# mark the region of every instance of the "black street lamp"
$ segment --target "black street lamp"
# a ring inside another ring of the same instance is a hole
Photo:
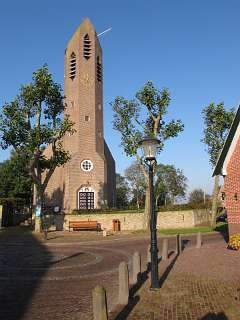
[[[150,247],[151,257],[151,285],[150,289],[153,290],[159,289],[158,272],[158,256],[157,237],[156,226],[157,218],[157,214],[155,208],[154,192],[153,185],[153,173],[154,165],[157,163],[156,158],[157,147],[158,147],[160,141],[155,138],[144,138],[140,143],[141,148],[143,149],[144,157],[144,161],[148,167],[149,177],[149,182],[150,204],[150,213],[149,211],[150,219],[151,243],[151,249]]]

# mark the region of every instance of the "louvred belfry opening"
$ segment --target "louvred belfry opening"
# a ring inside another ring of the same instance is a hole
[[[102,82],[102,66],[99,56],[97,58],[97,80],[100,82]]]
[[[83,53],[83,54],[85,58],[86,59],[88,60],[91,56],[91,41],[88,34],[87,33],[84,37]]]
[[[76,56],[74,52],[73,51],[70,57],[70,64],[69,77],[73,80],[75,78],[76,74]]]

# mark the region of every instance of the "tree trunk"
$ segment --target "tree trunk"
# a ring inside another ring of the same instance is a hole
[[[43,192],[37,188],[36,189],[36,200],[37,200],[36,204],[36,208],[40,208],[40,216],[37,216],[35,212],[35,229],[34,227],[35,232],[41,232],[42,230],[42,214],[44,199],[44,192]]]
[[[155,207],[157,210],[158,206],[158,202],[160,195],[158,195],[156,196],[155,194]]]
[[[218,201],[219,185],[219,177],[217,174],[214,178],[214,187],[212,203],[212,207],[211,224],[212,228],[215,228],[216,226],[216,218],[218,205]]]
[[[140,208],[139,204],[139,200],[138,191],[136,195],[137,209],[139,213],[139,206]]]
[[[150,210],[150,199],[149,184],[149,180],[148,183],[146,187],[145,204],[145,208],[143,222],[143,226],[144,230],[149,230],[150,226],[150,214],[149,216]]]

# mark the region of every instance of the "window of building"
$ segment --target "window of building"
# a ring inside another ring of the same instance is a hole
[[[73,80],[75,78],[76,74],[76,56],[74,52],[73,51],[70,57],[69,75],[69,77]]]
[[[97,78],[98,82],[102,82],[102,66],[99,56],[97,58]]]
[[[90,121],[90,116],[86,115],[85,117],[85,121],[88,122]]]
[[[92,170],[93,168],[93,163],[89,160],[83,160],[81,163],[81,169],[86,172],[88,172]]]
[[[101,110],[102,108],[101,104],[98,104],[98,109]]]
[[[89,58],[90,60],[91,54],[91,41],[88,34],[87,33],[84,37],[83,46],[83,52],[84,58],[88,60]]]

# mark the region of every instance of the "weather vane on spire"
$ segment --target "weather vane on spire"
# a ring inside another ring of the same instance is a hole
[[[109,28],[102,32],[96,35],[98,36],[98,37],[112,30],[112,27]]]

